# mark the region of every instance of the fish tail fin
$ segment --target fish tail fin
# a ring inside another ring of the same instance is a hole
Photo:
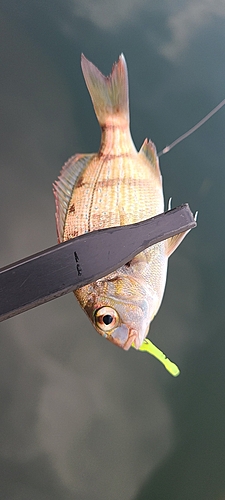
[[[109,119],[124,120],[129,124],[129,106],[128,83],[127,65],[123,54],[122,53],[117,61],[113,66],[111,75],[106,77],[100,72],[96,66],[92,63],[82,54],[81,59],[81,65],[85,81],[91,97],[97,118],[101,127],[102,126],[106,125]]]

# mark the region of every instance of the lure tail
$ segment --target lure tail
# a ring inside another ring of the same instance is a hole
[[[143,351],[150,353],[152,355],[162,363],[167,371],[176,378],[180,373],[180,371],[177,365],[167,358],[167,356],[153,344],[150,340],[146,338],[138,350]]]
[[[97,118],[101,127],[102,126],[107,125],[112,119],[125,120],[129,125],[129,106],[128,83],[128,76],[126,62],[122,53],[120,56],[118,62],[114,64],[111,75],[106,77],[100,72],[96,66],[92,63],[82,54],[81,59],[81,65],[85,81],[91,97]]]

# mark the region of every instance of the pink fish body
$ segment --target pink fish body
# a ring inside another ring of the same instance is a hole
[[[153,143],[146,139],[138,152],[135,147],[130,133],[129,120],[128,80],[125,58],[122,54],[114,65],[110,76],[106,77],[89,61],[82,55],[81,65],[85,81],[91,97],[97,118],[102,132],[99,153],[75,155],[65,164],[58,179],[53,186],[56,203],[56,218],[58,241],[61,242],[93,230],[133,223],[152,217],[164,211],[164,205],[162,181],[156,149]],[[163,296],[166,280],[168,258],[186,235],[182,234],[157,244],[140,253],[130,262],[113,273],[74,292],[81,306],[87,314],[96,330],[113,343],[127,350],[132,344],[136,349],[140,348],[149,331],[150,324],[159,309]]]

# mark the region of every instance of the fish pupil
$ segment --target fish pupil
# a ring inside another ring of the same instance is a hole
[[[113,320],[113,317],[111,315],[107,314],[108,315],[104,315],[103,320],[104,324],[107,325],[111,324]]]

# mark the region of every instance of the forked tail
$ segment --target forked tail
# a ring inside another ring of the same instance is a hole
[[[85,81],[91,97],[93,104],[100,126],[104,126],[110,118],[121,119],[126,121],[129,125],[129,106],[128,83],[127,65],[123,54],[120,55],[118,62],[114,64],[111,75],[106,77],[100,72],[96,66],[92,63],[82,54],[81,59],[81,65]]]

